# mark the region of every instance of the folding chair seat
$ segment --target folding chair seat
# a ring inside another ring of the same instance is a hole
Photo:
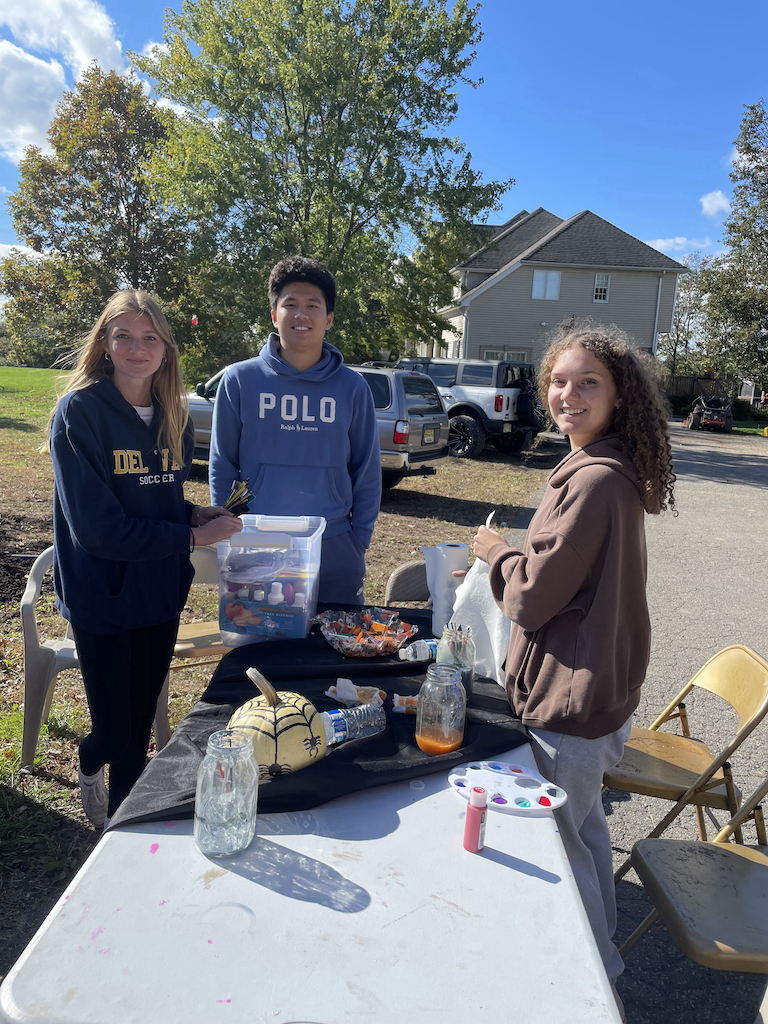
[[[385,607],[399,606],[406,602],[431,602],[431,597],[427,583],[426,564],[422,558],[404,563],[397,567],[389,577],[386,588],[384,602]]]
[[[44,550],[33,563],[21,603],[21,614],[24,649],[24,712],[21,763],[26,766],[32,766],[42,723],[48,721],[57,674],[68,669],[80,669],[74,638],[68,622],[63,638],[41,641],[35,617],[35,609],[40,596],[43,578],[53,564],[53,546]],[[159,750],[166,744],[170,734],[168,723],[168,691],[167,681],[158,699],[154,724],[156,741]]]
[[[768,845],[760,801],[768,794],[767,778],[711,842],[653,839],[640,840],[632,849],[631,862],[655,908],[620,948],[623,957],[659,917],[682,952],[694,961],[710,968],[768,974]],[[746,846],[728,841],[750,817],[754,819],[758,846]]]
[[[648,729],[633,729],[621,762],[604,776],[604,787],[664,799],[675,804],[649,834],[648,839],[659,837],[688,804],[693,805],[696,811],[700,837],[704,842],[707,838],[703,807],[726,810],[732,815],[736,813],[741,797],[731,775],[729,759],[768,711],[768,663],[753,651],[741,645],[732,645],[715,654],[677,695]],[[708,691],[726,701],[738,714],[739,724],[735,734],[718,754],[714,754],[705,743],[691,736],[685,700],[695,687]],[[662,724],[679,719],[683,735],[660,732]],[[617,882],[631,866],[629,857],[614,874]],[[741,830],[736,828],[736,840],[741,842]]]

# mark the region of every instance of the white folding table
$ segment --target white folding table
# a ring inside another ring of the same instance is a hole
[[[472,855],[462,848],[465,805],[442,773],[353,794],[310,811],[260,816],[256,839],[241,856],[217,860],[204,857],[194,844],[191,821],[132,826],[105,835],[0,987],[0,1019],[8,1024],[338,1024],[545,1024],[619,1021],[617,1010],[551,812],[530,819],[489,810],[484,854]],[[534,766],[530,746],[524,745],[498,759]]]

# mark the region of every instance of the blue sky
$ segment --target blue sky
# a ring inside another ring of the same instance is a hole
[[[479,16],[485,33],[472,73],[485,81],[479,89],[460,88],[460,114],[453,128],[473,155],[473,164],[487,179],[513,177],[517,180],[492,220],[500,223],[520,210],[543,206],[564,219],[586,208],[676,258],[696,250],[709,254],[721,251],[722,221],[728,210],[730,160],[744,105],[768,96],[768,67],[764,48],[768,30],[768,4],[763,0],[738,0],[727,6],[710,0],[648,0],[643,4],[551,0],[541,4],[511,0],[485,0]],[[16,188],[18,161],[27,143],[45,144],[45,130],[62,95],[91,60],[125,71],[127,50],[141,51],[152,41],[161,42],[166,4],[155,0],[2,0],[0,7],[0,200]],[[4,208],[0,215],[0,255],[18,241]]]

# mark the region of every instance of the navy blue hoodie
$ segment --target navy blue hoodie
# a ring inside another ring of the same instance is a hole
[[[192,505],[183,499],[183,486],[190,470],[193,442],[191,428],[186,436],[184,466],[172,463],[168,450],[157,448],[157,419],[161,412],[156,402],[153,422],[148,427],[107,377],[84,389],[68,393],[60,401],[51,426],[51,451],[55,477],[54,514],[54,577],[58,610],[77,628],[100,634],[116,633],[168,621],[179,614],[185,603],[193,573],[189,557],[190,532],[188,522]]]
[[[302,373],[278,356],[279,336],[272,333],[258,357],[231,365],[224,375],[218,389],[214,411],[209,476],[213,504],[225,504],[234,479],[248,479],[254,496],[250,512],[271,515],[319,515],[327,519],[326,537],[338,536],[351,528],[365,548],[369,546],[381,499],[380,451],[374,405],[369,386],[359,374],[343,365],[342,353],[324,341],[320,361]]]

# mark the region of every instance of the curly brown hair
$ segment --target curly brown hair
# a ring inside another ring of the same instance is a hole
[[[675,476],[672,466],[672,455],[667,423],[668,409],[661,387],[658,367],[654,360],[633,346],[628,335],[615,325],[587,324],[573,326],[566,324],[558,329],[543,359],[538,380],[540,396],[545,408],[549,411],[548,394],[553,366],[561,353],[577,345],[594,355],[609,370],[615,386],[619,403],[610,421],[607,432],[617,434],[644,487],[644,508],[650,514],[657,514],[668,508],[675,513],[674,490]]]

